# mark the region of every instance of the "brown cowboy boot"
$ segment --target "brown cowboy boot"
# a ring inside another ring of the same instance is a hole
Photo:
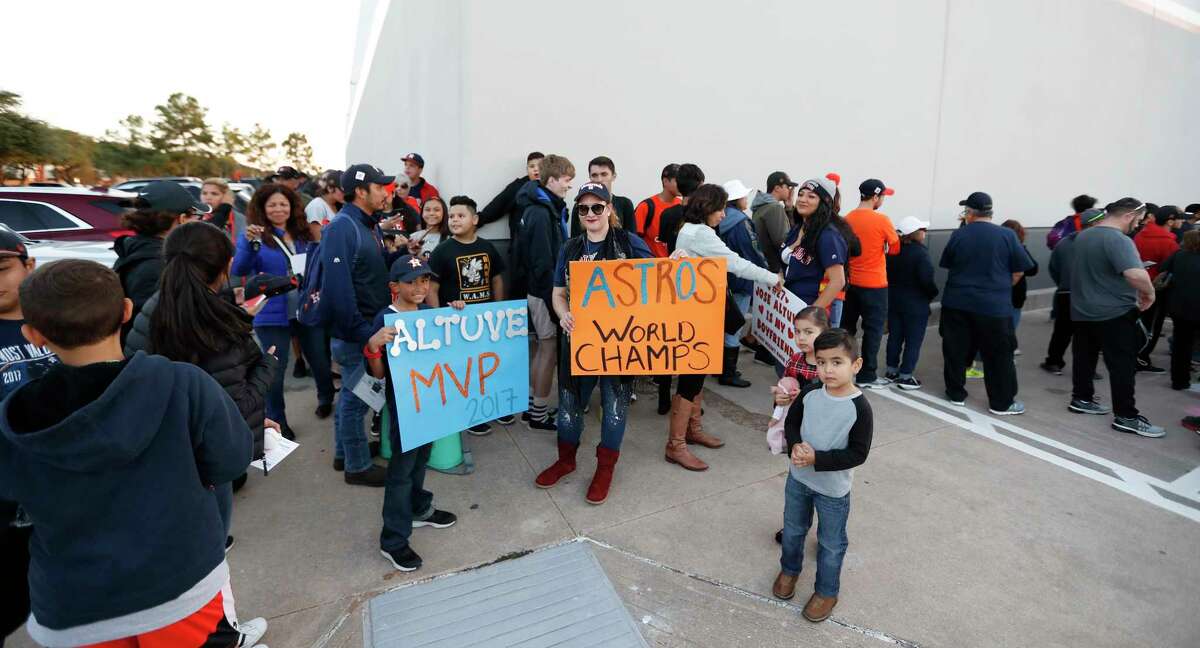
[[[665,455],[666,461],[678,464],[687,470],[696,471],[703,471],[708,469],[708,465],[692,454],[686,444],[686,438],[689,419],[694,406],[692,402],[677,394],[673,397],[671,410],[669,416],[669,438],[666,446]]]
[[[787,575],[781,571],[777,576],[773,585],[772,592],[775,597],[782,600],[789,600],[794,597],[795,587],[799,575]]]
[[[692,403],[687,430],[685,437],[686,443],[691,444],[697,444],[709,448],[721,448],[725,443],[718,437],[705,433],[702,428],[702,417],[703,393],[700,393]]]
[[[808,620],[815,623],[819,623],[825,621],[831,614],[838,601],[838,597],[825,597],[814,593],[810,598],[803,610],[802,615]]]

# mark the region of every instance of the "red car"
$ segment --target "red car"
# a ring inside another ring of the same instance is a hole
[[[120,220],[122,214],[130,205],[136,194],[120,191],[110,191],[71,187],[0,187],[0,223],[33,240],[111,240],[133,232],[122,228]]]

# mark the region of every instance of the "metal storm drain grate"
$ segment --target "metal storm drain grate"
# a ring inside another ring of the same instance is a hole
[[[524,648],[647,647],[637,628],[587,543],[573,542],[511,560],[385,593],[370,601],[365,621],[364,640],[368,648],[418,648],[519,647]]]

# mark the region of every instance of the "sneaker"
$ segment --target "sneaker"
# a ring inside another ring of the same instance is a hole
[[[965,398],[961,399],[955,399],[947,395],[946,398],[948,402],[952,405],[957,406],[965,406],[966,402],[965,403]]]
[[[1041,369],[1042,369],[1048,373],[1058,376],[1064,375],[1063,374],[1064,365],[1058,365],[1052,364],[1044,362],[1039,365]]]
[[[242,621],[237,624],[237,629],[240,633],[240,637],[236,646],[239,648],[265,648],[265,646],[260,646],[258,642],[266,634],[268,623],[263,617],[259,617],[246,621]]]
[[[974,367],[966,369],[965,376],[968,379],[982,379],[985,375],[983,371]]]
[[[468,433],[474,436],[485,436],[491,434],[491,426],[487,423],[483,423],[468,428]]]
[[[419,569],[422,565],[422,559],[408,545],[403,549],[398,551],[390,552],[381,549],[380,553],[385,559],[389,561],[396,570],[404,572],[410,572]]]
[[[417,528],[427,526],[440,529],[452,526],[456,523],[457,517],[452,513],[445,511],[435,509],[428,519],[422,520],[413,520],[412,527]]]
[[[291,441],[295,440],[296,436],[293,430],[286,423],[281,425],[281,436],[286,439]]]
[[[344,471],[344,458],[333,458],[333,470],[340,472]]]
[[[1013,403],[1007,408],[1003,410],[997,410],[989,407],[989,412],[995,415],[1001,416],[1018,415],[1024,414],[1026,410],[1025,405],[1019,401],[1013,401]]]
[[[630,399],[631,403],[636,402],[637,402],[638,398],[637,393],[635,392],[631,392],[630,395]]]
[[[1188,416],[1181,419],[1181,425],[1185,428],[1200,433],[1200,416]]]
[[[1111,413],[1111,408],[1106,407],[1094,401],[1078,399],[1072,399],[1069,404],[1068,409],[1073,412],[1082,414],[1103,415]]]
[[[530,418],[525,424],[531,429],[550,431],[557,431],[557,426],[553,419],[548,416],[544,419],[538,419]]]
[[[319,419],[325,419],[329,417],[332,413],[333,408],[332,404],[321,404],[317,406],[313,414]]]
[[[774,537],[776,543],[782,545],[782,539],[783,529],[779,529],[781,530],[777,531]]]
[[[1022,355],[1022,351],[1018,348],[1014,349],[1013,354],[1015,356],[1020,356]]]
[[[224,550],[227,555],[235,543],[234,537],[228,534],[225,543],[225,548]]]
[[[1149,438],[1159,438],[1165,436],[1165,431],[1163,427],[1152,425],[1142,414],[1132,418],[1114,417],[1111,427],[1116,430],[1124,432],[1132,433]]]
[[[508,415],[502,416],[496,419],[496,422],[502,425],[507,426],[512,425],[515,421],[515,415]]]
[[[1165,369],[1154,365],[1148,361],[1138,358],[1136,361],[1136,372],[1143,372],[1153,374],[1161,374],[1166,372]]]
[[[387,469],[381,466],[375,465],[371,465],[368,469],[361,472],[352,473],[348,472],[344,472],[344,480],[346,484],[373,487],[382,487],[385,485],[387,476]]]
[[[309,372],[306,365],[303,361],[299,361],[295,363],[293,373],[293,377],[299,379],[305,378],[309,376]]]
[[[1193,383],[1185,390],[1191,393],[1200,393],[1200,383]]]
[[[902,390],[918,390],[922,388],[922,383],[914,376],[909,376],[911,377],[896,380],[894,384]]]
[[[857,383],[859,387],[870,389],[884,389],[891,385],[892,381],[884,377],[880,377],[872,381],[864,383]]]
[[[884,377],[886,380],[894,382],[899,380],[899,374],[896,372],[889,372],[884,375]]]
[[[546,418],[553,420],[556,418],[557,408],[548,408],[547,411]],[[526,411],[521,414],[521,418],[522,422],[528,423],[533,418],[529,411]]]

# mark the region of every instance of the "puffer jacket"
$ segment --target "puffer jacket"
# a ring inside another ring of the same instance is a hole
[[[197,365],[216,380],[233,400],[254,437],[254,460],[262,459],[264,452],[265,395],[277,369],[277,360],[272,356],[264,353],[250,335],[240,344],[221,353],[207,356]],[[157,291],[145,304],[136,319],[126,341],[124,355],[131,358],[138,350],[150,353],[150,319],[159,302],[159,295]]]

